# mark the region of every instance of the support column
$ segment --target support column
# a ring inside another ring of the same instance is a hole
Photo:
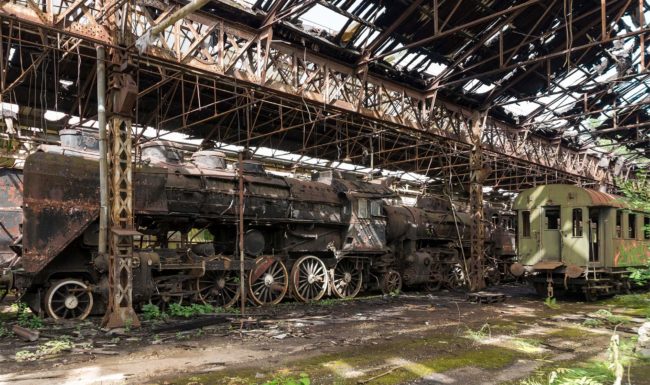
[[[122,52],[115,49],[112,53],[112,63],[109,79],[109,92],[110,114],[108,136],[109,201],[110,208],[109,223],[110,228],[109,241],[109,303],[103,322],[104,327],[113,328],[128,326],[137,328],[140,324],[132,304],[133,235],[138,234],[134,229],[133,206],[133,171],[131,127],[133,110],[137,96],[137,86],[132,75],[133,69]]]
[[[489,172],[483,168],[482,157],[482,148],[481,139],[484,125],[485,115],[475,112],[472,116],[470,138],[472,144],[472,148],[470,156],[470,196],[471,232],[470,255],[468,270],[470,290],[477,291],[485,288],[484,267],[484,251],[485,235],[483,197],[483,182],[486,178]]]

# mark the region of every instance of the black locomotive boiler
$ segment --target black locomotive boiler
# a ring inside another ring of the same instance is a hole
[[[133,298],[135,304],[154,302],[162,305],[196,300],[224,307],[233,305],[240,297],[238,234],[239,209],[244,208],[244,244],[247,297],[258,305],[276,304],[288,295],[301,302],[316,301],[326,295],[351,298],[367,287],[378,287],[385,293],[401,290],[402,286],[426,286],[432,289],[445,285],[455,287],[463,284],[463,258],[469,247],[469,215],[455,210],[445,201],[429,197],[420,199],[415,207],[404,206],[385,180],[364,181],[355,176],[340,175],[333,171],[320,173],[310,180],[278,176],[266,172],[261,164],[250,160],[243,163],[244,201],[239,203],[238,164],[228,166],[224,154],[214,150],[196,151],[187,162],[179,150],[165,142],[151,142],[141,148],[141,158],[133,174],[135,227],[140,234],[134,237]],[[106,255],[98,255],[99,182],[97,155],[91,151],[69,147],[45,146],[27,158],[23,169],[22,239],[12,244],[12,248],[20,247],[20,257],[10,272],[5,270],[2,280],[23,292],[23,298],[35,312],[43,312],[54,318],[84,318],[90,314],[104,312],[108,290]],[[74,138],[64,143],[81,143],[79,133],[69,133]],[[489,250],[504,250],[488,238]]]

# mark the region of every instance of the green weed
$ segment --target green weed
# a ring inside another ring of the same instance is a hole
[[[650,280],[650,267],[646,267],[642,268],[627,268],[632,273],[628,276],[633,285],[638,286],[643,286],[647,285]]]
[[[491,330],[490,325],[486,323],[478,330],[476,331],[469,329],[465,332],[465,336],[470,339],[476,342],[480,342],[488,338],[491,338]]]
[[[305,373],[301,373],[299,378],[295,379],[291,377],[278,377],[264,383],[262,385],[310,385],[311,383],[309,376]]]
[[[608,324],[615,325],[622,324],[630,322],[630,318],[625,316],[616,315],[612,314],[609,310],[601,309],[592,314],[593,316],[604,319]]]
[[[554,297],[547,297],[544,302],[544,303],[548,308],[553,309],[559,309],[560,307],[556,302],[556,298]]]
[[[169,313],[171,316],[188,318],[196,316],[206,314],[215,313],[222,310],[221,308],[217,307],[207,304],[194,304],[187,306],[180,305],[180,304],[173,303],[169,305]]]
[[[28,308],[26,303],[21,302],[17,302],[15,307],[17,315],[17,319],[19,326],[24,327],[30,329],[39,329],[43,327],[42,319],[37,316],[31,312]],[[12,310],[14,307],[12,304]]]
[[[75,344],[71,341],[69,336],[63,336],[55,340],[48,341],[43,344],[39,345],[36,351],[32,352],[26,350],[15,352],[15,359],[18,361],[24,361],[40,359],[41,358],[58,354],[64,351],[70,350],[75,347]]]
[[[158,306],[154,304],[146,304],[142,306],[142,315],[145,320],[159,320],[164,319],[168,316],[167,315],[166,313],[162,312]]]
[[[583,326],[591,328],[595,328],[602,327],[603,325],[603,321],[599,319],[590,318],[585,320],[584,320],[582,324]]]

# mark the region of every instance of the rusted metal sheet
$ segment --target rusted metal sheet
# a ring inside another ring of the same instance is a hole
[[[34,273],[42,269],[57,256],[93,222],[98,218],[99,210],[98,166],[96,161],[41,152],[33,154],[26,160],[24,172],[24,209],[23,266],[27,272]]]
[[[623,208],[629,207],[628,206],[623,199],[623,198],[615,195],[590,189],[583,189],[589,195],[591,202],[593,206],[611,206]]]
[[[21,227],[23,220],[23,216],[21,206],[23,202],[23,178],[21,170],[15,169],[2,168],[0,171],[0,268],[13,262],[16,254],[11,248],[15,241],[19,239],[21,235]]]
[[[134,185],[138,187],[134,189],[134,205],[136,212],[152,214],[155,213],[166,213],[168,210],[165,188],[167,181],[167,170],[158,168],[148,167],[134,171]]]

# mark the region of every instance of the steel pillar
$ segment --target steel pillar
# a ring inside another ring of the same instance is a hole
[[[103,321],[104,327],[113,328],[128,326],[137,328],[140,324],[132,304],[133,235],[137,234],[133,227],[133,196],[132,145],[131,130],[132,120],[131,116],[137,95],[137,86],[131,74],[132,70],[121,53],[114,50],[112,57],[113,63],[109,78],[109,101],[111,105],[111,116],[109,120],[108,151],[110,222],[109,251],[109,303]]]
[[[483,197],[483,182],[486,178],[488,173],[483,167],[482,140],[482,134],[485,121],[484,116],[476,112],[472,116],[471,122],[470,139],[472,146],[470,157],[470,188],[471,232],[470,259],[468,265],[468,274],[470,290],[475,291],[485,288],[484,269],[484,249],[485,235]]]

